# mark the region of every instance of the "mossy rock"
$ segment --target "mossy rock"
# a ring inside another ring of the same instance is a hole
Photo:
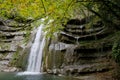
[[[11,66],[15,66],[22,69],[23,70],[25,70],[27,65],[26,66],[28,57],[29,49],[25,49],[25,51],[22,47],[18,47],[16,53],[14,53],[12,61],[10,62]]]
[[[10,49],[10,47],[11,43],[8,43],[0,42],[0,45],[1,49]]]

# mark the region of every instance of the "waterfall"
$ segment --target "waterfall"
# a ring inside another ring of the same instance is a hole
[[[22,75],[35,75],[40,73],[41,71],[42,57],[43,51],[45,44],[45,34],[42,29],[44,29],[42,28],[46,25],[42,24],[38,27],[37,31],[34,41],[30,50],[29,58],[28,59],[28,63],[27,70],[25,72],[21,72],[16,75],[20,75],[18,76]]]
[[[40,72],[41,70],[41,68],[42,56],[44,45],[45,47],[45,36],[42,34],[44,34],[42,30],[42,29],[44,26],[42,23],[38,28],[38,30],[36,34],[36,36],[31,48],[28,61],[27,72]]]
[[[42,57],[43,51],[45,44],[45,32],[43,31],[43,27],[46,27],[44,26],[46,25],[42,24],[38,27],[37,31],[34,41],[31,48],[28,60],[28,64],[27,69],[25,72],[21,72],[16,75],[35,75],[40,73],[41,71]],[[46,18],[44,18],[40,20],[43,22]],[[53,20],[49,20],[49,22],[47,24],[51,23]]]

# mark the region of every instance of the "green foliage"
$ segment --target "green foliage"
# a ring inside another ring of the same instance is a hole
[[[119,12],[120,8],[120,5],[119,7],[120,1],[116,0],[101,0],[103,1],[88,2],[83,4],[87,9],[93,13],[101,18],[105,25],[110,26],[114,27],[113,26],[116,28],[119,28],[120,30],[119,26],[120,24],[115,23],[118,22],[120,19],[120,10]]]
[[[112,50],[112,54],[113,58],[117,61],[116,62],[120,63],[120,39],[118,39],[114,44]]]
[[[41,18],[45,18],[47,15],[48,19],[47,19],[45,24],[48,23],[49,20],[54,20],[53,22],[49,24],[50,25],[46,27],[46,29],[50,37],[52,36],[54,32],[56,32],[60,30],[62,26],[61,23],[64,24],[65,24],[67,19],[66,18],[74,16],[71,14],[73,14],[73,10],[75,7],[76,6],[72,4],[74,4],[76,0],[26,0],[28,1],[22,0],[1,0],[0,5],[0,17],[12,18],[13,19],[17,21],[21,21],[25,22],[28,19],[39,20]]]
[[[19,58],[19,53],[17,51],[13,56],[13,58],[11,62],[10,61],[10,65],[15,66],[16,66],[16,64]]]
[[[120,1],[118,0],[106,0],[98,1],[90,0],[92,1],[78,0],[0,0],[0,17],[11,18],[17,21],[24,22],[28,22],[30,23],[34,21],[38,20],[42,18],[48,17],[48,18],[45,23],[45,24],[48,23],[49,20],[55,20],[47,26],[45,30],[47,30],[47,36],[52,37],[55,32],[59,32],[62,28],[62,24],[66,24],[67,20],[71,18],[82,18],[88,16],[92,14],[94,14],[100,17],[104,22],[104,23],[108,24],[108,26],[114,23],[116,28],[116,22],[117,24],[120,22],[118,22],[120,18],[120,10],[119,12],[120,7],[120,5],[119,7]],[[32,19],[32,21],[28,20],[31,19]]]

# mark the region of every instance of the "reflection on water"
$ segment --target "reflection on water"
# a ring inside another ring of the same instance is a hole
[[[69,77],[60,77],[53,75],[44,74],[34,75],[27,75],[19,76],[15,74],[17,73],[0,73],[0,80],[76,80],[78,79],[74,79]]]

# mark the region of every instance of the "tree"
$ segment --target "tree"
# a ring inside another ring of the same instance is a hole
[[[46,23],[50,20],[55,20],[47,26],[46,29],[48,32],[50,36],[52,36],[54,32],[58,31],[62,28],[62,24],[66,24],[66,23],[69,18],[73,18],[76,14],[75,11],[79,10],[79,11],[84,13],[78,15],[85,15],[85,10],[87,10],[89,11],[100,18],[101,18],[104,23],[108,25],[111,24],[115,26],[117,28],[119,28],[120,10],[120,5],[119,7],[120,1],[118,0],[25,0],[0,0],[0,17],[5,17],[11,19],[13,19],[19,22],[28,22],[32,23],[34,21],[38,20],[47,16],[49,18],[45,21]],[[29,20],[30,19],[32,20]]]
[[[41,18],[43,18],[47,16],[48,17],[45,22],[47,23],[50,20],[55,20],[50,24],[48,24],[50,25],[46,27],[46,29],[48,32],[49,33],[53,34],[54,32],[59,31],[60,28],[62,28],[62,24],[61,23],[65,24],[66,20],[68,17],[72,17],[73,11],[75,5],[74,4],[76,0],[25,0],[27,1],[23,0],[1,0],[0,3],[0,17],[8,18],[9,19],[13,19],[19,22],[27,22],[29,21],[30,23],[34,21],[39,20]],[[32,20],[29,20],[30,19]]]

